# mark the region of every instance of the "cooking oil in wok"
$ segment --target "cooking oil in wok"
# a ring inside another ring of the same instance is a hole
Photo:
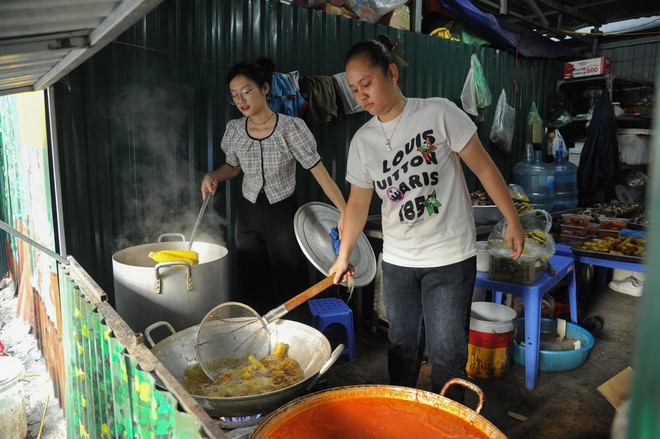
[[[304,378],[303,372],[299,364],[294,360],[288,357],[288,345],[279,342],[271,355],[258,359],[251,355],[237,367],[230,368],[215,381],[210,380],[198,363],[187,368],[181,383],[188,392],[194,395],[208,397],[235,397],[253,395],[270,392],[291,386]],[[220,368],[227,364],[236,364],[234,359],[221,359],[212,361],[211,367]]]

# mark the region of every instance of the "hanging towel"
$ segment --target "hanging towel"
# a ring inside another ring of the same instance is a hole
[[[346,73],[342,72],[334,75],[332,77],[335,87],[336,94],[338,95],[342,103],[343,110],[345,114],[352,114],[364,111],[364,110],[356,101],[354,97],[353,92],[348,83]]]
[[[338,110],[334,85],[330,76],[305,76],[300,79],[300,88],[301,92],[307,99],[309,105],[304,116],[305,121],[312,124],[317,123],[326,123],[338,116]]]
[[[275,72],[272,77],[271,90],[267,97],[267,102],[270,109],[276,112],[296,117],[301,117],[305,111],[307,104],[300,93],[294,87],[291,83],[287,74]]]
[[[296,71],[292,71],[287,73],[286,75],[295,91],[299,92],[300,91],[299,80],[299,73],[296,69]]]

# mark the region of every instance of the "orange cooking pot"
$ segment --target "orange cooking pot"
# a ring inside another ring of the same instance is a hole
[[[314,393],[297,399],[281,407],[269,415],[254,431],[251,439],[337,439],[348,438],[359,439],[442,438],[506,439],[505,435],[479,413],[483,405],[483,392],[476,385],[461,379],[451,379],[443,388],[440,395],[431,392],[405,387],[382,385],[367,385],[340,387]],[[462,385],[476,392],[479,397],[479,403],[475,411],[444,396],[447,388],[452,385]]]

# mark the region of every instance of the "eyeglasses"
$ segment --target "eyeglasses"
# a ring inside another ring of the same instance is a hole
[[[236,105],[236,104],[239,100],[243,100],[248,101],[253,93],[260,89],[258,88],[259,87],[248,90],[242,90],[240,93],[236,94],[230,94],[227,98],[228,100],[231,105]]]

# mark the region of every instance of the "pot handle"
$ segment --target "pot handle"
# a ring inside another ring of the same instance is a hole
[[[469,389],[476,393],[478,395],[479,401],[476,409],[475,410],[476,413],[479,414],[483,406],[484,402],[484,394],[482,390],[476,385],[466,380],[459,378],[452,378],[446,382],[441,390],[440,394],[443,398],[448,388],[453,385],[460,385]]]
[[[345,344],[339,344],[331,354],[327,361],[323,364],[316,376],[310,383],[307,387],[306,391],[313,387],[321,376],[336,362],[339,357],[343,352],[345,348]]]
[[[157,242],[158,240],[158,243],[162,242],[163,238],[168,237],[178,237],[183,241],[185,242],[186,240],[184,235],[180,233],[164,233],[159,236]]]
[[[151,332],[159,327],[164,326],[170,331],[171,335],[175,334],[176,330],[166,321],[158,321],[148,326],[144,331],[144,336],[151,346],[149,347],[153,348],[156,344],[151,336]]]
[[[164,267],[182,268],[186,268],[186,277],[185,282],[187,291],[190,292],[193,290],[192,267],[190,263],[186,261],[170,261],[166,262],[162,262],[155,265],[155,293],[160,295],[161,291],[160,269]]]

